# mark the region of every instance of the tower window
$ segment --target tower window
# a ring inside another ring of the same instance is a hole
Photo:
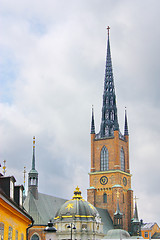
[[[107,203],[107,195],[108,194],[104,193],[103,198],[103,203]]]
[[[108,170],[109,166],[108,151],[106,147],[104,145],[101,151],[101,161],[100,159],[101,163],[101,171],[105,171]]]
[[[121,170],[124,171],[125,171],[125,160],[124,151],[122,147],[121,150],[120,154],[121,166]]]

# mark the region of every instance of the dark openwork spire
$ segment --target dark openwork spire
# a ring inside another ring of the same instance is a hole
[[[98,138],[103,138],[113,136],[115,130],[119,130],[118,118],[117,115],[116,98],[114,84],[113,72],[112,67],[111,53],[110,49],[109,30],[110,29],[109,27],[107,28],[108,32],[107,52],[106,63],[105,75],[104,84],[103,102],[102,113],[102,118],[101,122],[100,133],[98,134]]]
[[[124,136],[128,136],[129,135],[128,131],[128,127],[127,114],[126,107],[125,109],[125,119],[124,132]]]
[[[93,104],[92,107],[92,114],[91,127],[91,134],[95,134],[95,128],[94,119],[94,115]]]

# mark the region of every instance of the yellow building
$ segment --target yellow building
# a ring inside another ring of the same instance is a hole
[[[15,186],[15,178],[12,176],[6,177],[1,174],[0,175],[0,240],[26,240],[27,238],[27,228],[33,225],[33,220],[31,216],[24,210],[23,205],[23,186]]]
[[[141,234],[144,239],[145,239],[154,238],[152,239],[160,238],[160,229],[157,223],[156,222],[153,222],[149,223],[143,223],[141,229]]]

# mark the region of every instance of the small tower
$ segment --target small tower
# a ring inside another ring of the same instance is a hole
[[[117,229],[123,229],[123,213],[120,212],[119,201],[119,194],[121,193],[117,192],[117,208],[115,213],[114,214],[114,228]]]
[[[131,235],[134,236],[141,236],[141,222],[139,220],[138,215],[137,204],[137,200],[136,202],[137,198],[135,196],[135,205],[134,216],[131,222]]]
[[[35,168],[35,135],[33,138],[33,151],[32,164],[32,168],[28,174],[28,192],[31,192],[35,199],[38,199],[38,173],[36,169]]]

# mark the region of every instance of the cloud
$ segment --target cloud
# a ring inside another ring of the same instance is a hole
[[[104,1],[80,1],[22,1],[17,0],[13,3],[4,0],[1,7],[2,32],[0,42],[0,49],[2,53],[0,69],[2,69],[0,82],[1,86],[0,121],[0,148],[1,161],[7,159],[7,174],[14,174],[18,183],[23,183],[23,167],[27,166],[27,171],[31,169],[32,149],[32,136],[36,135],[36,167],[39,173],[39,188],[40,192],[46,193],[70,199],[77,184],[82,189],[82,193],[85,198],[88,185],[88,174],[90,167],[90,129],[91,105],[94,104],[95,113],[96,133],[100,126],[104,75],[106,51],[106,26],[111,25],[110,37],[120,128],[123,133],[124,117],[124,107],[127,106],[130,137],[130,157],[131,173],[133,174],[132,187],[138,198],[139,217],[147,221],[159,221],[158,203],[156,199],[159,199],[159,170],[160,166],[158,153],[160,124],[158,120],[160,116],[159,105],[159,39],[160,31],[158,26],[159,18],[159,1]]]

